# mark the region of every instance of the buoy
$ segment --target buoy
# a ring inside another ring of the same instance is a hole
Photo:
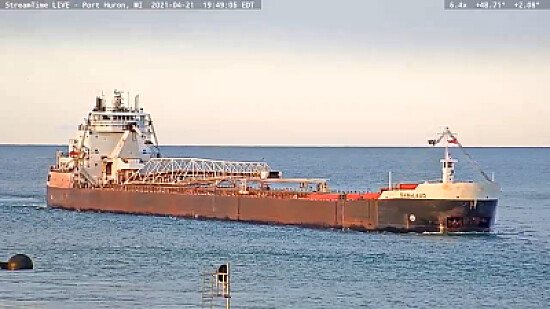
[[[27,255],[23,254],[16,254],[9,259],[8,262],[0,262],[0,268],[10,270],[18,270],[33,269],[33,263],[32,261]]]

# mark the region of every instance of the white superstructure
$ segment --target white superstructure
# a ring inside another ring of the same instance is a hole
[[[128,97],[124,99],[122,91],[115,90],[111,101],[107,102],[103,95],[96,97],[96,105],[79,127],[75,138],[69,140],[69,150],[68,154],[57,153],[57,164],[53,168],[67,173],[67,179],[59,180],[67,186],[88,187],[97,187],[113,184],[123,184],[131,181],[173,183],[186,181],[197,178],[203,179],[225,177],[249,178],[254,177],[261,179],[266,179],[273,174],[269,166],[262,162],[238,162],[191,158],[160,158],[160,152],[157,138],[150,114],[144,112],[139,102],[139,96],[136,96],[132,107]]]
[[[139,105],[139,97],[135,96],[134,107],[130,106],[129,102],[125,104],[122,91],[115,90],[112,100],[108,103],[103,95],[96,98],[96,105],[82,124],[80,124],[75,138],[69,141],[69,152],[67,156],[58,155],[58,164],[60,168],[74,170],[77,182],[98,185],[120,182],[129,177],[133,172],[142,168],[147,161],[160,156],[157,139],[150,114],[144,112]]]

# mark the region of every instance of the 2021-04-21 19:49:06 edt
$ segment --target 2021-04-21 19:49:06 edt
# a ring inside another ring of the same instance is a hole
[[[198,2],[192,1],[151,1],[151,9],[256,9],[256,2],[252,1],[202,1]]]

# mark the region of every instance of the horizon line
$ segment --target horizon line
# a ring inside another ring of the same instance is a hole
[[[252,148],[327,148],[440,148],[441,146],[436,147],[427,145],[426,146],[420,145],[319,145],[297,144],[259,144],[255,145],[239,144],[165,144],[158,147],[229,147]],[[512,145],[494,146],[488,145],[484,146],[476,145],[471,146],[462,146],[465,148],[550,148],[550,145],[546,146],[520,145]],[[44,143],[0,143],[0,146],[68,146],[68,144]]]

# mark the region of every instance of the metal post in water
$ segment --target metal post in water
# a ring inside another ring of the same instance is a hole
[[[226,300],[226,309],[230,309],[230,301],[231,297],[230,292],[230,264],[229,262],[225,265],[227,265],[227,273],[226,292],[224,296]]]
[[[216,297],[218,299],[222,297],[225,298],[225,308],[230,309],[230,301],[231,297],[230,290],[230,266],[228,262],[219,266],[213,271],[203,271],[202,308],[206,308],[207,304],[210,303],[210,308],[214,308],[214,301]]]

